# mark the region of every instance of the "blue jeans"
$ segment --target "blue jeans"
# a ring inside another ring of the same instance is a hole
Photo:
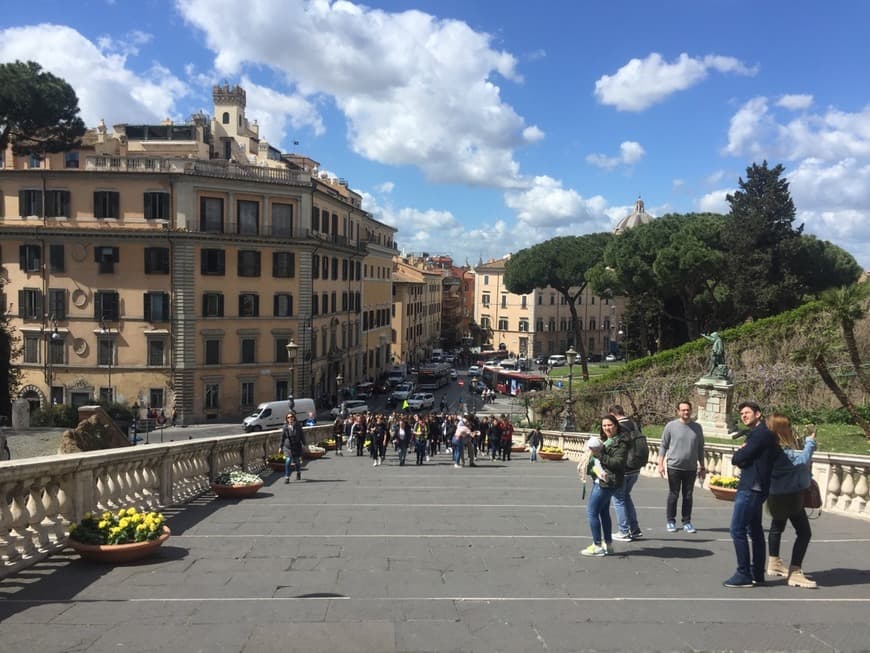
[[[537,460],[537,447],[535,446],[530,446],[530,461],[534,462],[535,461]]]
[[[405,441],[405,443],[401,443],[397,444],[398,453],[399,459],[399,464],[404,465],[406,460],[408,445]]]
[[[454,464],[459,464],[462,458],[463,448],[463,444],[461,439],[455,440],[450,444],[453,448],[453,452],[452,452]]]
[[[639,477],[639,472],[625,475],[623,485],[619,488],[615,489],[613,496],[613,502],[616,513],[619,532],[625,534],[638,533],[639,527],[635,506],[631,497],[631,493],[632,489]]]
[[[610,515],[610,502],[615,490],[614,488],[603,488],[597,483],[593,483],[592,491],[587,504],[587,516],[592,537],[594,543],[600,545],[602,541],[602,534],[604,541],[608,543],[612,542],[612,523]]]
[[[295,465],[295,468],[297,473],[297,477],[301,476],[301,456],[293,456],[289,454],[285,454],[285,477],[289,478],[290,474],[291,464]]]
[[[737,573],[748,579],[759,580],[764,580],[766,553],[765,539],[762,523],[763,506],[765,499],[763,493],[742,489],[736,492],[730,528],[730,532],[733,542],[737,560]],[[750,538],[751,540],[751,558],[750,555]]]

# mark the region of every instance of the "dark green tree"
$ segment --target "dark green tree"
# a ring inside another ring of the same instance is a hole
[[[589,379],[588,368],[582,335],[582,326],[578,318],[576,302],[588,284],[587,275],[602,259],[604,250],[613,237],[610,233],[596,233],[587,235],[558,237],[522,250],[511,256],[505,267],[504,282],[510,293],[527,294],[538,288],[551,287],[562,295],[568,305],[571,316],[571,332],[568,345],[576,347],[581,364],[584,381]]]
[[[34,62],[16,62],[0,64],[0,151],[5,151],[10,143],[16,155],[33,155],[42,156],[47,153],[60,152],[76,147],[85,131],[85,125],[78,115],[79,109],[76,93],[68,83],[52,74],[43,71],[40,65]]]
[[[840,328],[844,344],[856,375],[865,393],[870,393],[870,375],[864,367],[854,329],[856,323],[865,317],[870,306],[870,283],[861,283],[828,290],[822,294],[821,299],[831,318]]]

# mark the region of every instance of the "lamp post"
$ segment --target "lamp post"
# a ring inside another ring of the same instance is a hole
[[[572,402],[573,368],[578,354],[572,346],[565,353],[569,367],[569,374],[568,397],[565,409],[565,414],[563,426],[563,431],[576,431],[575,419]]]
[[[289,393],[288,400],[290,412],[294,412],[295,405],[294,388],[294,374],[295,370],[294,367],[299,347],[291,338],[286,346],[287,355],[289,366]]]
[[[628,352],[626,343],[627,335],[627,326],[622,322],[619,327],[618,334],[622,340],[622,353],[624,358],[627,363],[628,360]]]
[[[100,330],[103,335],[103,339],[101,342],[101,348],[103,342],[108,342],[107,373],[107,379],[108,385],[106,397],[107,402],[109,403],[113,402],[112,374],[112,370],[114,355],[114,341],[111,335],[111,329],[105,320],[101,320],[100,325]]]

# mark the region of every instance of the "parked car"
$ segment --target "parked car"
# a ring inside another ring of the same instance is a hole
[[[252,414],[244,418],[243,425],[245,432],[255,432],[263,430],[281,428],[285,422],[286,416],[289,411],[289,400],[283,400],[260,403]],[[294,398],[294,412],[301,416],[303,422],[309,414],[313,414],[316,420],[316,408],[314,400],[309,398]]]
[[[343,414],[345,411],[350,414],[364,413],[369,412],[369,408],[365,400],[346,400],[330,411],[333,417],[336,417]]]
[[[546,363],[552,367],[556,367],[565,366],[567,363],[567,357],[562,354],[550,355]]]
[[[612,353],[606,355],[605,360],[605,361],[610,362],[615,362],[617,359],[616,355]]]
[[[473,365],[468,368],[468,376],[471,376],[480,375],[481,371],[481,368],[477,365]]]
[[[421,410],[427,408],[434,408],[435,399],[433,393],[416,393],[407,400],[409,408],[413,410]]]
[[[374,392],[374,383],[370,382],[359,382],[356,387],[356,399],[368,399]]]
[[[396,386],[395,390],[391,393],[390,398],[393,402],[402,402],[410,397],[415,392],[415,384],[408,382]]]
[[[455,369],[451,369],[449,372],[450,379],[455,381],[458,377],[457,371]]]

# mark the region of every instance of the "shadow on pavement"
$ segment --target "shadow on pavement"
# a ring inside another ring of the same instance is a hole
[[[818,583],[819,587],[831,587],[866,584],[870,583],[870,570],[862,569],[838,568],[814,571],[805,571],[809,576]]]
[[[626,548],[624,553],[633,557],[636,556],[643,556],[668,559],[675,558],[690,559],[714,556],[714,552],[710,550],[686,547],[666,546],[652,548],[654,547],[636,549],[634,548]],[[616,553],[623,554],[621,550]]]

